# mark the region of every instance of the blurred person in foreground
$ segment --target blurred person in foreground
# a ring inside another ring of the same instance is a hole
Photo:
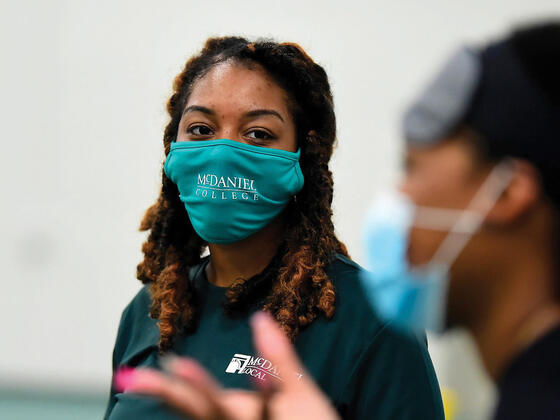
[[[417,311],[400,312],[411,326],[420,320],[424,327],[442,331],[455,327],[464,327],[472,334],[485,368],[498,387],[499,397],[494,419],[560,419],[560,22],[523,26],[506,39],[492,43],[478,51],[468,48],[458,50],[408,110],[403,121],[404,134],[407,141],[406,174],[400,189],[414,206],[414,217],[410,224],[406,258],[414,268],[411,278],[424,280],[413,306]]]
[[[365,235],[372,273],[365,277],[371,297],[380,315],[402,328],[444,330],[457,326],[465,327],[473,334],[487,371],[501,391],[494,419],[559,419],[560,414],[560,164],[560,25],[556,22],[530,26],[517,30],[509,37],[480,49],[463,48],[456,52],[404,116],[404,130],[406,141],[406,174],[398,191],[376,202],[370,211]],[[198,418],[248,419],[253,418],[337,418],[328,403],[312,382],[282,384],[274,389],[264,389],[258,396],[245,394],[251,402],[236,408],[228,407],[224,392],[207,377],[193,361],[174,360],[169,369],[174,375],[148,379],[153,372],[139,372],[136,381],[126,383],[129,389],[164,396],[169,403]],[[297,359],[270,319],[260,315],[253,323],[257,349],[279,363],[298,370]],[[298,416],[294,415],[293,404],[302,404]]]

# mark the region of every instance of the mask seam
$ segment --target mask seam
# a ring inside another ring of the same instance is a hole
[[[303,174],[301,170],[301,166],[299,164],[299,160],[296,162],[294,162],[293,169],[295,170],[297,179],[301,185],[301,187],[299,191],[294,194],[295,195],[300,192],[302,187],[303,188],[304,183],[304,179]]]
[[[280,151],[286,153],[292,153],[295,155],[293,157],[282,155],[284,154],[277,154],[273,152],[266,152],[258,150],[249,149],[241,146],[235,145],[228,143],[212,144],[190,145],[184,145],[177,143],[171,145],[172,151],[176,149],[193,149],[206,147],[212,147],[218,145],[222,145],[234,148],[245,151],[249,151],[254,153],[276,157],[285,159],[291,161],[295,162],[299,162],[299,156],[300,151],[294,152]],[[279,150],[278,148],[274,150]]]

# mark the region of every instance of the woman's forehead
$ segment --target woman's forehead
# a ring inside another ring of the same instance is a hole
[[[220,104],[270,106],[287,110],[287,94],[283,88],[279,86],[263,67],[255,63],[249,65],[233,61],[227,61],[216,65],[194,83],[191,93],[185,106],[200,102],[206,102],[206,106],[211,105],[207,102],[213,102],[216,106]]]

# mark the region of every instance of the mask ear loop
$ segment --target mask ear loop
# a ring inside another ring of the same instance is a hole
[[[460,254],[471,238],[480,228],[484,221],[512,180],[514,172],[513,167],[513,160],[510,158],[506,158],[496,165],[483,184],[474,196],[467,207],[458,218],[448,234],[438,248],[431,260],[437,264],[449,268],[452,263]]]
[[[461,217],[473,219],[478,217],[477,213],[471,210],[440,208],[421,206],[415,206],[416,212],[414,217],[413,226],[418,228],[431,230],[450,231],[468,234],[471,230],[463,231],[460,229],[467,227],[464,223],[458,226],[457,222]]]

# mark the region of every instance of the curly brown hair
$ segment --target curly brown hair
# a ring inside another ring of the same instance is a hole
[[[262,296],[257,306],[271,313],[292,339],[318,316],[332,317],[335,306],[335,290],[325,271],[336,253],[347,255],[346,247],[336,237],[332,220],[333,179],[328,166],[335,141],[336,126],[332,96],[327,76],[323,68],[314,62],[297,44],[266,41],[251,42],[239,37],[209,38],[200,53],[188,60],[183,70],[174,80],[173,93],[167,103],[167,110],[171,119],[165,129],[163,141],[166,157],[169,152],[171,142],[175,140],[184,107],[195,83],[217,64],[232,61],[249,66],[259,65],[288,93],[289,105],[296,127],[296,138],[301,151],[300,163],[305,181],[304,187],[288,205],[284,211],[285,235],[276,256],[263,272],[231,286],[226,293],[225,310],[231,314],[255,304],[255,298]],[[189,269],[202,261],[201,255],[207,245],[194,231],[175,184],[162,172],[162,188],[157,202],[148,209],[141,223],[140,230],[150,230],[147,241],[143,245],[144,260],[137,267],[137,278],[144,284],[150,283],[152,302],[150,316],[158,321],[160,333],[159,349],[162,353],[173,345],[174,336],[181,331],[192,332],[196,326],[197,312],[196,289],[189,278]]]

